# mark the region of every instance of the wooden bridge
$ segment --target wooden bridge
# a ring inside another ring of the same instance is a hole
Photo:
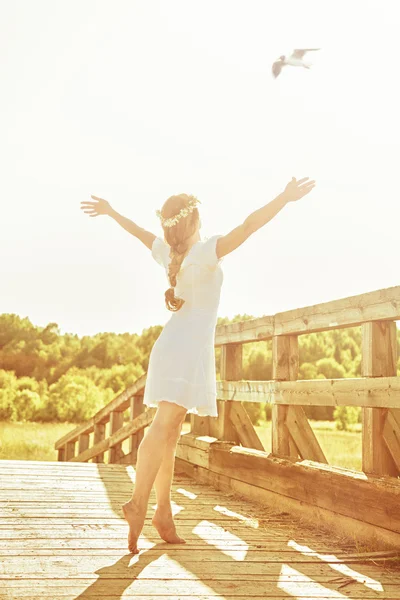
[[[127,527],[119,507],[130,495],[138,446],[156,411],[143,407],[145,375],[93,417],[57,442],[59,463],[0,461],[1,498],[0,543],[0,599],[33,598],[95,598],[186,599],[309,598],[400,599],[400,379],[396,372],[398,352],[396,321],[400,319],[400,286],[217,328],[215,342],[221,349],[217,418],[191,416],[190,431],[182,435],[178,446],[172,504],[179,531],[187,540],[187,544],[177,546],[161,543],[149,525],[154,506],[150,504],[138,556],[131,556],[126,549]],[[362,377],[351,379],[298,380],[298,335],[352,326],[362,327]],[[302,407],[309,406],[358,406],[362,408],[362,471],[329,465]],[[262,340],[273,340],[273,381],[242,381],[242,344]],[[272,452],[266,452],[245,410],[246,402],[269,402],[272,406]]]

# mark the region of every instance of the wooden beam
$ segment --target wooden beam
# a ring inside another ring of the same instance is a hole
[[[93,446],[92,450],[104,442],[105,438],[105,433],[106,423],[100,422],[95,424],[94,429],[94,435]],[[93,462],[98,463],[104,463],[104,452],[98,452],[100,453],[95,453],[89,458],[93,458]],[[81,456],[90,451],[88,449],[85,453],[84,451]],[[108,450],[108,444],[106,448]]]
[[[284,497],[289,497],[299,502],[304,502],[330,511],[337,514],[349,517],[384,528],[400,534],[400,513],[398,509],[400,501],[400,481],[390,478],[389,482],[379,477],[367,476],[360,472],[308,461],[270,457],[266,453],[236,446],[228,450],[212,445],[210,449],[209,468],[213,471],[267,490],[273,491]]]
[[[400,408],[400,377],[396,377],[327,379],[286,381],[241,381],[235,382],[217,381],[217,390],[218,398],[224,400],[233,400],[243,402],[268,402],[272,404],[277,404],[311,406],[355,406]]]
[[[198,435],[210,435],[210,416],[201,416],[191,413],[190,415],[191,433]]]
[[[65,445],[65,459],[66,461],[70,461],[74,456],[75,452],[75,442],[67,442]]]
[[[274,320],[273,316],[264,316],[264,317],[243,321],[233,323],[225,325],[221,325],[216,328],[215,341],[215,345],[219,346],[221,345],[242,343],[252,341],[257,341],[271,339],[274,332]]]
[[[296,335],[360,325],[367,321],[393,321],[400,320],[400,285],[368,293],[306,307],[296,309],[252,320],[224,325],[216,327],[215,344],[219,345],[235,343],[242,343],[270,339],[277,335]]]
[[[290,499],[303,507],[308,506],[314,510],[321,509],[327,510],[339,520],[343,516],[384,529],[388,532],[400,534],[400,480],[392,478],[382,478],[345,468],[332,466],[308,460],[299,461],[293,458],[279,458],[261,451],[241,447],[218,441],[213,438],[209,441],[205,438],[200,442],[188,434],[182,437],[178,447],[185,445],[185,451],[177,455],[179,459],[177,469],[184,463],[192,465],[197,469],[205,468],[219,477],[227,477],[233,482],[250,484],[255,491],[264,490],[275,494],[282,503]],[[400,548],[400,535],[397,538]]]
[[[324,463],[328,463],[312,428],[311,427],[302,407],[300,406],[289,406],[287,411],[286,424],[289,430],[292,439],[295,445],[293,449],[294,456],[297,456],[297,451],[302,459],[307,459]]]
[[[272,345],[273,377],[276,380],[293,380],[297,379],[298,373],[298,341],[297,337],[293,336],[286,337],[282,336],[274,336]],[[294,447],[290,442],[290,433],[287,422],[288,410],[288,406],[273,404],[271,413],[272,421],[272,453],[278,456],[291,456],[293,452],[297,457],[297,453]]]
[[[396,375],[397,353],[397,343],[396,339],[397,331],[395,322],[378,321],[362,324],[362,375],[368,377],[390,377]],[[362,467],[364,472],[377,474],[398,476],[400,472],[389,450],[384,437],[384,431],[387,414],[387,409],[362,407],[363,438],[363,462]],[[390,433],[386,427],[386,432],[390,438]]]
[[[240,439],[235,427],[232,422],[231,416],[231,412],[234,402],[228,401],[217,400],[218,412],[218,417],[209,417],[209,435],[218,439],[240,444]]]
[[[396,376],[397,358],[397,328],[395,322],[387,321],[372,322],[364,323],[362,327],[362,373],[364,377],[383,377]]]
[[[209,464],[210,448],[217,446],[229,450],[235,445],[227,441],[223,441],[211,436],[197,436],[190,433],[181,435],[178,443],[176,453],[177,458],[196,465],[208,468]]]
[[[383,438],[399,473],[400,473],[400,409],[394,409],[392,410],[388,410],[383,429]]]
[[[78,454],[80,454],[89,448],[89,434],[80,434],[78,440]]]
[[[396,548],[400,549],[400,534],[383,527],[364,522],[356,518],[349,517],[315,505],[311,498],[312,503],[301,501],[274,491],[271,484],[270,489],[242,481],[227,474],[199,466],[176,457],[176,471],[190,476],[198,482],[211,485],[220,490],[230,494],[234,493],[269,508],[287,512],[294,518],[310,524],[311,527],[315,527],[316,520],[323,527],[353,542],[355,539],[366,546],[380,544],[384,547]],[[281,476],[285,473],[277,471]],[[364,501],[360,497],[360,502]]]
[[[135,464],[137,459],[137,452],[144,435],[144,429],[142,429],[129,437],[129,454],[131,458],[133,464]],[[145,407],[143,403],[143,395],[136,395],[131,397],[130,402],[130,417],[132,421],[141,414],[145,411]]]
[[[264,450],[264,447],[254,427],[248,414],[243,405],[239,402],[233,402],[230,409],[230,418],[238,434],[240,442],[243,446],[260,450]]]
[[[110,414],[110,436],[116,433],[123,427],[123,412],[117,411],[112,411]],[[122,447],[122,442],[118,442],[118,443],[114,445],[110,445],[109,454],[109,463],[117,463],[119,459],[123,456]]]
[[[237,381],[242,378],[242,344],[231,344],[229,345],[225,345],[221,347],[220,368],[220,376],[221,380]]]
[[[274,336],[272,343],[273,365],[273,380],[278,381],[295,381],[298,377],[299,360],[298,343],[298,336],[289,335],[291,336]]]
[[[213,436],[221,440],[228,440],[236,443],[240,443],[239,436],[234,426],[230,417],[232,402],[217,400],[218,412],[218,417],[209,417],[209,435]],[[221,380],[240,380],[242,377],[242,346],[240,343],[221,347],[220,370],[220,376]]]

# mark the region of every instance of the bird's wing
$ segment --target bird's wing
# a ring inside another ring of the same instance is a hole
[[[272,73],[275,78],[280,74],[282,67],[282,63],[281,61],[277,61],[273,63],[272,68]]]
[[[312,51],[316,51],[321,49],[319,48],[309,48],[307,49],[295,49],[292,54],[291,56],[294,58],[302,59],[307,52]]]

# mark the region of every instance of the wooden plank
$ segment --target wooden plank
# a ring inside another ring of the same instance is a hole
[[[210,436],[214,437],[220,440],[228,441],[239,444],[240,442],[239,436],[231,420],[231,410],[234,403],[233,401],[224,401],[217,399],[218,417],[209,417],[209,424],[210,422],[209,430]]]
[[[394,409],[392,410],[388,410],[383,428],[383,438],[399,473],[400,473],[400,409]]]
[[[362,375],[368,377],[391,377],[396,375],[397,355],[397,330],[395,322],[378,321],[374,322],[364,323],[362,327]],[[398,476],[400,472],[384,440],[384,430],[387,413],[386,409],[378,408],[362,407],[362,422],[363,426],[362,437],[362,467],[364,472],[377,474]]]
[[[254,427],[246,410],[240,402],[233,402],[230,411],[230,418],[238,434],[240,442],[243,446],[263,450],[265,449]]]
[[[220,376],[221,380],[231,380],[236,381],[242,379],[242,343],[236,344],[224,345],[221,347],[220,364]]]
[[[215,344],[220,345],[234,343],[242,343],[270,339],[277,335],[295,335],[360,325],[368,321],[400,320],[400,285],[390,288],[382,289],[368,293],[306,307],[296,309],[257,319],[225,325],[221,325],[216,328]]]
[[[176,456],[182,460],[191,461],[195,464],[205,467],[209,467],[209,451],[211,447],[216,445],[220,447],[229,449],[233,447],[233,443],[219,440],[220,439],[210,436],[196,436],[195,434],[189,433],[188,434],[182,435],[177,445]]]
[[[339,535],[342,539],[354,540],[367,545],[379,543],[394,548],[400,548],[400,534],[343,515],[339,516],[330,510],[297,500],[268,489],[233,478],[218,472],[212,471],[184,461],[177,459],[176,466],[180,473],[193,477],[198,481],[212,486],[226,493],[236,493],[243,497],[278,511],[286,511],[300,523],[305,523],[314,530],[317,522],[319,531],[326,531],[328,535],[332,533]],[[347,565],[350,560],[346,560]]]
[[[392,531],[400,535],[400,513],[398,509],[400,498],[400,482],[395,480],[387,487],[385,479],[370,476],[367,478],[358,472],[347,469],[341,469],[308,461],[299,461],[268,457],[266,453],[235,446],[228,451],[213,445],[210,449],[210,470],[223,474],[231,478],[246,482],[300,502],[304,502],[330,511],[338,516],[342,515]]]
[[[144,435],[144,428],[129,437],[129,452],[130,456],[129,461],[131,464],[135,464],[137,459],[137,452]],[[131,420],[133,420],[145,411],[145,407],[143,403],[143,395],[136,395],[131,397],[130,402],[130,416]]]
[[[75,452],[75,442],[67,442],[64,447],[65,459],[66,461],[70,461],[74,456]]]
[[[296,561],[301,558],[294,550],[286,552],[279,562],[280,555],[276,552],[267,552],[265,548],[264,553],[258,552],[259,560],[255,561],[212,561],[212,575],[216,578],[223,580],[237,576],[250,582],[254,578],[260,578],[264,581],[276,581],[277,576],[282,581],[293,581],[304,582],[310,577],[321,583],[333,583],[332,565],[317,563],[314,550],[304,551],[305,559]],[[128,570],[124,564],[116,564],[111,566],[106,556],[96,555],[91,565],[89,557],[84,557],[80,565],[80,556],[74,557],[65,556],[65,560],[61,566],[59,557],[48,557],[45,562],[43,558],[37,559],[18,561],[18,557],[12,557],[9,562],[3,566],[4,575],[19,576],[24,575],[23,568],[26,564],[26,576],[35,576],[41,580],[49,578],[63,577],[62,570],[65,564],[64,577],[72,578],[96,576],[94,572],[104,567],[109,567],[108,579],[131,579],[134,564]],[[173,561],[156,562],[146,565],[145,573],[136,573],[137,579],[191,579],[198,577],[209,580],[211,573],[209,561],[204,560],[196,562],[188,558],[181,558],[183,565],[177,564]],[[307,574],[301,572],[286,574],[282,570],[282,563],[287,561],[306,568]],[[395,575],[384,575],[379,577],[379,583],[395,585],[400,583],[400,578]],[[377,569],[372,570],[367,568],[371,578],[377,574]],[[360,580],[364,580],[368,577],[364,571],[358,575]],[[209,548],[208,557],[214,553],[218,550]],[[263,557],[267,559],[266,563],[261,562]],[[354,572],[355,581],[359,578]],[[239,555],[240,546],[236,550]],[[338,564],[337,559],[333,564]]]
[[[125,557],[121,562],[125,567],[128,576],[119,583],[111,581],[107,578],[112,567],[105,567],[95,582],[93,578],[83,578],[79,581],[56,579],[52,581],[28,579],[24,582],[13,581],[9,588],[20,595],[12,596],[8,595],[7,599],[32,597],[32,592],[36,598],[49,597],[53,600],[75,600],[79,597],[98,599],[138,598],[142,600],[180,600],[185,597],[194,600],[214,600],[224,598],[224,600],[246,600],[253,598],[274,600],[291,598],[304,599],[319,598],[323,600],[346,597],[340,587],[347,580],[343,577],[332,582],[325,588],[311,578],[307,578],[301,583],[297,580],[279,579],[279,587],[276,580],[255,580],[251,583],[240,578],[227,580],[220,580],[209,576],[170,580],[165,577],[164,581],[134,577],[139,567],[133,565],[128,570],[129,558]],[[379,584],[371,589],[372,585],[362,586],[348,578],[347,583],[352,582],[357,591],[351,594],[351,599],[362,599],[377,598],[378,590],[382,589]],[[400,590],[394,585],[387,584],[385,595],[380,597],[386,600],[400,599]],[[153,594],[156,588],[158,594]],[[236,561],[241,559],[236,557]]]
[[[272,344],[273,374],[274,380],[281,380],[293,381],[297,379],[299,358],[298,357],[298,338],[295,336],[274,336]],[[294,452],[293,446],[290,442],[291,435],[289,426],[287,421],[288,417],[288,407],[284,405],[273,404],[271,413],[272,423],[272,453],[278,456],[291,456],[291,452]]]
[[[364,377],[388,377],[396,375],[397,359],[397,330],[396,323],[392,321],[365,322],[362,327],[362,373]]]
[[[94,463],[104,463],[104,451],[102,450],[107,450],[109,447],[109,439],[105,440],[105,433],[106,423],[96,423],[94,426],[94,434],[93,447],[87,450],[78,456],[75,460],[83,461],[87,460],[92,457]],[[82,458],[88,456],[88,459]]]
[[[330,379],[286,381],[241,381],[235,382],[217,381],[217,393],[219,399],[246,402],[266,402],[274,404],[313,406],[362,406],[400,408],[400,377],[394,377]]]
[[[224,325],[220,325],[216,328],[215,341],[215,345],[218,346],[226,344],[265,340],[272,338],[274,330],[274,317],[270,316],[265,316],[263,317]]]
[[[111,436],[119,431],[123,427],[124,417],[123,412],[117,411],[115,410],[110,413],[110,434]],[[123,455],[122,448],[122,441],[112,445],[110,443],[109,454],[109,463],[117,463]]]
[[[291,336],[274,336],[272,341],[273,367],[273,379],[277,381],[294,381],[298,378],[299,359],[298,340],[297,336],[289,335]]]
[[[78,438],[78,454],[80,454],[86,450],[87,450],[89,446],[89,442],[90,438],[89,439],[89,434],[80,434]]]
[[[310,425],[303,409],[301,406],[289,406],[287,411],[286,424],[295,445],[294,456],[298,453],[302,459],[307,459],[319,462],[328,463],[328,462],[311,426]]]
[[[218,418],[209,417],[209,435],[213,436],[221,440],[228,440],[236,443],[240,443],[239,436],[235,428],[232,423],[230,415],[233,402],[217,400],[218,410]],[[234,344],[221,347],[220,374],[221,380],[240,380],[242,377],[242,344]]]
[[[290,581],[305,582],[311,577],[313,581],[323,584],[335,583],[340,585],[340,576],[335,578],[332,572],[332,566],[327,564],[319,564],[305,553],[306,559],[298,562],[299,555],[292,551],[286,558],[298,568],[289,573],[282,572],[282,562],[269,560],[263,564],[261,560],[255,561],[213,561],[212,573],[215,578],[221,580],[239,577],[243,580],[250,582],[255,578],[264,581]],[[192,560],[184,559],[182,565],[169,561],[151,563],[146,566],[145,573],[136,573],[137,579],[192,579],[196,578],[209,579],[211,573],[209,561],[201,560],[196,563]],[[95,572],[99,569],[109,567],[108,577],[111,581],[117,579],[131,579],[134,566],[127,569],[125,564],[117,562],[111,568],[106,556],[97,555],[91,568],[90,558],[84,558],[80,569],[79,558],[65,557],[65,566],[64,577],[71,579],[76,579],[80,577],[97,579]],[[24,565],[27,565],[26,577],[35,575],[39,580],[62,577],[62,567],[59,557],[49,557],[45,560],[34,560],[29,564],[28,559],[19,563],[13,559],[4,569],[6,574],[20,577],[24,574],[22,570]],[[400,579],[397,575],[380,574],[378,569],[367,568],[368,576],[363,569],[361,574],[353,573],[354,581],[365,582],[374,577],[376,584],[375,590],[379,592],[379,585],[399,585]],[[303,573],[299,570],[300,564],[306,569],[307,573]],[[379,572],[379,581],[375,580]],[[236,548],[239,555],[240,548]]]
[[[191,427],[190,429],[191,433],[198,435],[210,435],[210,421],[211,417],[207,416],[201,416],[191,413],[190,416],[190,423]]]

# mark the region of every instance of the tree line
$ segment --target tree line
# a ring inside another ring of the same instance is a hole
[[[21,317],[15,314],[1,314],[0,319],[0,420],[21,421],[80,422],[89,418],[146,372],[151,349],[162,330],[162,326],[153,326],[143,330],[141,334],[131,333],[118,334],[107,332],[81,337],[75,334],[61,334],[57,323],[50,323],[43,327],[36,326],[26,317]],[[354,327],[299,336],[299,379],[357,377],[361,376],[361,327]],[[272,380],[272,344],[268,341],[243,344],[243,380]],[[354,422],[359,420],[359,409],[333,411],[333,407],[307,407],[306,412],[311,419],[336,419],[339,426],[349,420]],[[246,403],[246,407],[254,423],[270,416],[270,406],[263,403]],[[250,315],[236,315],[233,319],[219,318],[218,325],[255,318]],[[220,349],[216,348],[216,370],[219,378]],[[400,334],[398,330],[398,345],[400,350]],[[400,358],[397,371],[400,376]]]

